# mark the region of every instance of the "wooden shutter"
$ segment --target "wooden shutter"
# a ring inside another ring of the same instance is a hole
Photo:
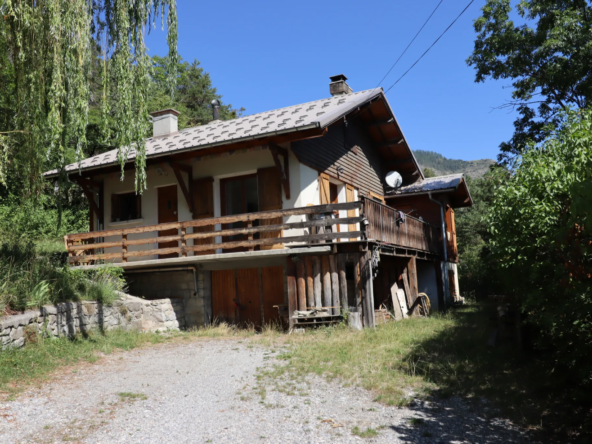
[[[372,198],[376,200],[377,200],[383,204],[386,204],[384,197],[384,196],[378,194],[372,191],[369,191],[368,193],[368,197]]]
[[[353,186],[352,185],[346,184],[346,202],[354,202],[355,200],[355,190]],[[354,209],[349,209],[351,210],[347,210],[347,217],[356,217],[356,210]],[[349,224],[348,229],[348,231],[353,232],[357,231],[357,228],[356,224]],[[358,240],[355,238],[349,240],[353,241]]]
[[[192,185],[193,193],[194,219],[202,219],[214,217],[213,178],[211,177],[194,180]],[[215,242],[215,237],[210,238],[194,239],[194,245],[203,245],[210,244]],[[210,225],[206,226],[193,228],[193,233],[208,232],[214,232],[214,225]],[[213,250],[194,252],[194,255],[215,254],[215,248]]]
[[[259,211],[281,210],[283,205],[281,184],[279,172],[276,167],[259,169],[257,173],[258,181],[258,189]],[[282,230],[277,231],[260,233],[260,239],[275,238],[282,237]],[[277,218],[260,220],[260,225],[274,225],[283,223],[283,216]],[[275,245],[261,246],[261,250],[276,249],[284,248],[283,244],[273,244]]]
[[[117,222],[120,217],[119,211],[120,211],[119,199],[119,195],[115,194],[111,194],[111,222]]]
[[[450,261],[456,261],[458,258],[458,254],[456,238],[455,219],[454,210],[448,206],[446,210],[445,218],[446,228],[446,239],[448,252]]]
[[[329,176],[324,173],[319,173],[319,181],[320,203],[322,205],[331,204],[330,193],[330,181]]]

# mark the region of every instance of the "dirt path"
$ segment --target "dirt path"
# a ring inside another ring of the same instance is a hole
[[[280,384],[281,392],[274,389],[275,382],[259,383],[256,377],[258,369],[274,363],[276,352],[252,345],[247,341],[231,340],[203,340],[179,344],[170,344],[108,356],[95,365],[83,365],[39,389],[31,389],[14,400],[0,403],[0,443],[80,442],[91,443],[283,443],[354,442],[499,443],[524,442],[525,438],[516,427],[503,421],[485,419],[458,399],[429,402],[418,401],[410,408],[386,407],[374,401],[369,393],[354,387],[345,388],[313,377],[305,384]]]

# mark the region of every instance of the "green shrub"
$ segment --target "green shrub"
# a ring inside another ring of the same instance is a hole
[[[118,296],[118,292],[125,289],[125,282],[122,275],[122,270],[116,267],[107,267],[96,270],[83,271],[71,269],[61,255],[51,254],[40,255],[33,242],[16,238],[5,242],[0,245],[0,302],[1,314],[7,308],[14,310],[22,310],[46,304],[82,300],[96,300],[108,304],[112,303]]]
[[[497,190],[487,221],[491,237],[490,244],[494,257],[504,269],[506,293],[515,295],[520,302],[529,322],[538,329],[539,335],[536,345],[553,356],[555,377],[578,378],[570,383],[592,386],[592,286],[592,225],[588,219],[592,213],[592,111],[581,111],[568,114],[559,130],[540,146],[534,147],[524,155],[514,177]]]

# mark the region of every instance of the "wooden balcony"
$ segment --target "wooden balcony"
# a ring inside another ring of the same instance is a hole
[[[96,263],[101,261],[126,262],[131,258],[168,255],[185,257],[191,253],[195,255],[240,249],[248,251],[264,248],[285,247],[368,240],[439,254],[440,250],[438,241],[440,234],[437,228],[408,216],[404,223],[398,219],[396,210],[369,199],[365,199],[356,202],[322,205],[244,214],[137,227],[66,235],[65,242],[69,255],[69,263],[73,265]],[[224,225],[242,221],[244,228],[224,228]],[[157,234],[165,230],[177,230],[177,234],[164,236]],[[286,218],[300,216],[301,221],[283,223]],[[153,248],[163,243],[176,243],[175,247]],[[349,217],[335,217],[336,212],[349,211]],[[338,226],[348,226],[351,230],[340,232]],[[357,211],[360,216],[350,216]],[[228,238],[240,236],[239,240]],[[134,250],[138,246],[147,248]],[[193,245],[188,244],[192,239]]]

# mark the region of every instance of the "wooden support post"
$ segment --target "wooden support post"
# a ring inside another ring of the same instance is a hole
[[[392,267],[389,271],[390,283],[390,294],[392,301],[393,307],[393,311],[395,316],[395,320],[400,320],[404,318],[403,314],[398,298],[398,287],[397,282],[398,274]]]
[[[330,255],[329,258],[330,271],[331,275],[332,297],[332,306],[335,307],[331,310],[333,315],[337,315],[340,314],[340,309],[339,286],[339,277],[337,267],[336,259],[336,255]]]
[[[263,283],[262,272],[262,268],[258,266],[258,271],[259,293],[260,303],[261,321],[262,325],[265,325],[265,319],[264,300]]]
[[[127,262],[127,234],[122,234],[122,262],[125,263]]]
[[[321,258],[322,271],[323,293],[323,307],[330,307],[332,304],[332,295],[331,280],[329,260],[328,256],[324,255]]]
[[[296,268],[293,262],[289,256],[287,259],[287,278],[288,300],[289,327],[292,328],[294,325],[293,315],[295,310],[297,310],[297,296],[296,273]]]
[[[289,167],[289,152],[278,145],[271,143],[268,146],[273,158],[276,167],[279,173],[281,182],[286,196],[286,199],[290,200],[290,190]],[[284,158],[284,162],[282,166],[279,157],[280,154],[282,154]]]
[[[306,293],[305,270],[305,265],[302,259],[301,259],[296,262],[297,280],[298,309],[302,311],[306,310],[307,306],[306,301]]]
[[[313,262],[311,256],[306,256],[305,259],[306,283],[307,289],[307,307],[314,307],[315,305],[314,291]]]
[[[183,257],[187,257],[187,249],[186,251],[187,242],[185,237],[186,233],[186,227],[181,227],[180,231],[181,243],[181,256]]]
[[[355,259],[354,266],[354,278],[355,296],[355,300],[354,305],[355,303],[356,310],[360,311],[362,307],[361,300],[362,302],[362,293],[361,278],[360,259],[359,255],[354,255]]]
[[[360,261],[361,281],[362,295],[363,317],[363,325],[367,328],[375,328],[374,297],[373,296],[371,262],[371,252],[366,252],[362,254]]]
[[[415,303],[419,293],[417,269],[416,259],[414,256],[409,259],[408,268],[408,274],[409,284],[411,295],[412,304],[410,307],[414,307],[412,314],[419,315],[419,306],[416,306]]]
[[[190,211],[193,216],[194,210],[193,206],[192,185],[192,170],[190,166],[178,163],[179,162],[168,162],[172,168],[187,204]],[[188,175],[188,182],[189,186],[188,188],[181,174],[181,171],[185,171]]]
[[[407,305],[407,309],[409,310],[412,306],[413,300],[411,296],[411,292],[409,283],[408,278],[407,266],[405,266],[402,273],[402,277],[404,288]]]
[[[345,255],[340,253],[337,257],[337,267],[339,276],[340,296],[340,305],[342,312],[348,309],[347,279],[346,275],[345,266]]]
[[[314,295],[314,307],[318,308],[322,306],[322,293],[321,262],[320,257],[316,256],[312,256],[313,268],[313,273]]]

